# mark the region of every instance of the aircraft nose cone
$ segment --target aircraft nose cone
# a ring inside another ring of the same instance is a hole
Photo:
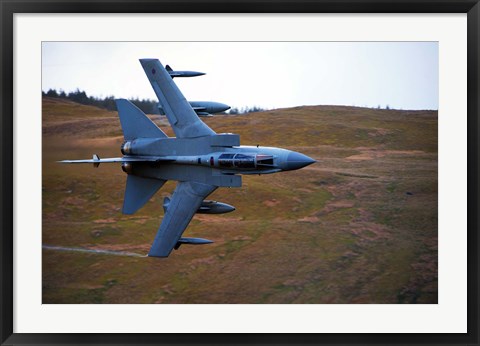
[[[292,152],[288,154],[284,170],[294,170],[299,169],[316,162],[315,160],[303,154],[296,152]]]
[[[222,103],[220,103],[220,107],[222,110],[220,111],[225,111],[231,108],[230,106]]]

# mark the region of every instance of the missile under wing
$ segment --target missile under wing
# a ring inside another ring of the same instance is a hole
[[[202,117],[209,117],[213,114],[223,112],[231,108],[231,107],[225,104],[219,102],[207,101],[188,101],[193,110],[197,113],[196,114]],[[166,115],[160,103],[158,108],[160,115]]]
[[[193,77],[205,75],[206,74],[202,72],[192,71],[175,71],[168,65],[167,64],[165,68],[172,78],[177,77]]]

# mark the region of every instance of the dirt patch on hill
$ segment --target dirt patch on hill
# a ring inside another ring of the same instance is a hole
[[[298,222],[315,223],[319,222],[319,217],[315,216],[308,216],[300,219],[298,219]]]
[[[328,202],[325,206],[318,214],[319,215],[324,215],[340,209],[344,209],[353,208],[355,205],[354,201],[348,200],[334,200],[336,201]]]
[[[239,222],[243,220],[243,218],[225,217],[220,216],[222,215],[206,214],[197,214],[194,216],[194,220],[197,220],[202,222],[215,223],[226,223]]]
[[[106,219],[102,219],[94,220],[93,223],[100,224],[109,224],[116,223],[117,221],[117,220],[113,218],[110,218]]]
[[[263,204],[268,207],[274,207],[280,203],[281,202],[275,199],[273,199],[269,200],[263,201]]]

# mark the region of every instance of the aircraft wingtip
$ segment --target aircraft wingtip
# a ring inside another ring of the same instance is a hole
[[[158,61],[158,59],[152,58],[140,58],[139,61],[141,62],[145,62]]]

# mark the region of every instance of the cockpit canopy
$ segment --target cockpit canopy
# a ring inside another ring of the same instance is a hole
[[[259,167],[273,167],[273,156],[269,155],[259,154],[245,154],[237,153],[239,154],[229,153],[224,153],[219,156],[218,163],[220,167],[225,168],[236,168],[253,169]]]

